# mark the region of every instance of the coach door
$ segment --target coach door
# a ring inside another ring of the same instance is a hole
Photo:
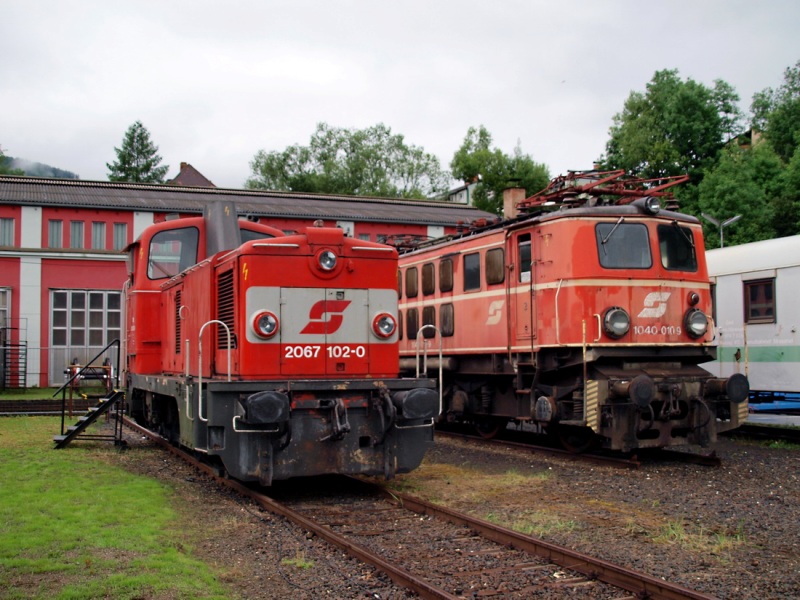
[[[517,339],[530,339],[535,338],[535,312],[533,288],[534,277],[532,255],[531,234],[527,232],[512,236],[514,262],[517,268],[512,273],[510,284],[512,292],[511,294],[515,320],[515,330]]]

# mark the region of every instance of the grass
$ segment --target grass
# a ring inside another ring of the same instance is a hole
[[[579,526],[575,520],[563,519],[554,514],[543,511],[534,511],[526,510],[515,514],[514,518],[509,522],[506,515],[497,515],[490,512],[485,519],[491,522],[523,534],[539,537],[544,537],[557,533],[571,532]]]
[[[0,401],[7,400],[40,400],[51,399],[58,388],[35,388],[17,388],[0,391]]]
[[[716,555],[731,551],[737,546],[745,542],[745,536],[741,522],[736,531],[722,533],[708,530],[701,526],[694,530],[688,530],[681,521],[669,521],[652,535],[654,541],[660,543],[677,544],[684,548],[693,552]]]
[[[181,530],[180,519],[173,507],[174,499],[169,488],[148,478],[129,473],[104,461],[102,455],[117,451],[112,445],[83,442],[58,451],[52,449],[52,437],[60,428],[58,418],[19,418],[0,419],[0,487],[0,598],[11,600],[26,598],[73,599],[113,598],[118,599],[165,598],[208,599],[230,597],[210,569],[192,556],[191,542]]]

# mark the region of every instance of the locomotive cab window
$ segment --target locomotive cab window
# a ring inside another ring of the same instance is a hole
[[[595,230],[599,261],[602,267],[613,269],[647,269],[653,266],[647,226],[641,223],[626,223],[622,217],[618,221],[598,223]]]
[[[268,233],[253,230],[242,228],[240,228],[240,231],[242,243],[244,243],[257,240],[273,238],[274,236]]]
[[[198,243],[198,230],[194,227],[189,227],[158,232],[151,238],[149,249],[147,274],[150,279],[160,279],[172,277],[191,266],[197,263]]]
[[[693,233],[690,228],[680,226],[675,222],[671,225],[659,225],[657,229],[662,266],[666,269],[693,272],[697,272],[697,261]]]
[[[480,289],[481,285],[480,260],[480,253],[473,253],[471,254],[464,255],[464,274],[463,287],[464,291],[475,290]]]

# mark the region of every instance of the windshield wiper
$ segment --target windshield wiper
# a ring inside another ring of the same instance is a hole
[[[624,217],[620,217],[619,219],[611,230],[608,234],[601,242],[602,245],[605,245],[609,240],[619,226],[621,224],[625,221]]]
[[[677,229],[688,243],[691,248],[695,251],[695,244],[692,236],[686,233],[686,231],[679,225],[677,221],[672,221],[672,225],[677,228]]]

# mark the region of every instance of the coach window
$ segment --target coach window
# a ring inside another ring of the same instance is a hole
[[[403,273],[402,271],[398,269],[397,274],[397,283],[398,299],[402,299],[402,279]]]
[[[449,292],[453,290],[453,258],[444,258],[440,261],[439,268],[439,286],[440,292]]]
[[[748,281],[744,282],[744,288],[745,322],[749,324],[772,323],[776,322],[775,279],[766,279],[764,280]]]
[[[416,340],[417,334],[419,327],[419,320],[418,309],[414,308],[409,308],[406,312],[406,330],[408,339]]]
[[[505,270],[504,259],[504,250],[501,248],[494,248],[496,249],[491,249],[486,252],[485,261],[486,278],[487,284],[498,284],[503,283]]]
[[[464,256],[464,278],[463,287],[464,291],[475,290],[480,289],[481,284],[480,261],[480,253],[472,253]]]
[[[432,295],[435,291],[435,268],[433,263],[427,263],[422,266],[422,291],[423,295]]]
[[[172,277],[197,262],[198,242],[198,229],[193,227],[158,232],[150,241],[149,254],[149,260],[147,274],[150,279],[160,279]]]
[[[439,317],[440,319],[440,330],[442,337],[449,337],[454,335],[454,307],[452,303],[441,304]]]
[[[417,297],[418,293],[418,273],[416,267],[411,267],[406,270],[405,282],[406,292],[406,298],[413,298]]]
[[[659,225],[657,229],[662,266],[666,269],[693,272],[697,272],[697,264],[693,234],[691,228],[679,226],[676,221],[671,225]]]
[[[604,222],[596,224],[596,238],[600,265],[611,269],[647,269],[653,266],[647,226],[641,223],[625,223],[621,216],[616,222]]]
[[[402,310],[398,310],[398,339],[403,341],[404,337],[404,315]]]
[[[531,234],[523,234],[518,237],[518,253],[519,261],[518,278],[519,282],[529,282],[531,279]]]

